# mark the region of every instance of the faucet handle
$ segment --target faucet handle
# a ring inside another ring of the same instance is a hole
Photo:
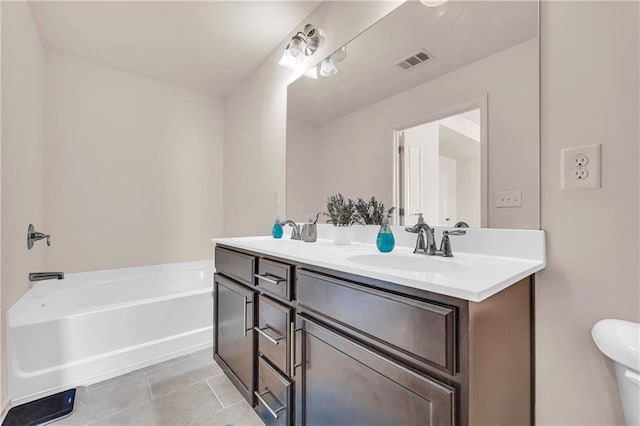
[[[46,234],[36,231],[33,224],[29,224],[28,228],[27,237],[27,246],[29,250],[34,247],[35,242],[44,239],[46,239],[47,246],[51,246],[50,238],[50,234]]]
[[[453,255],[449,238],[450,235],[455,236],[465,235],[467,231],[461,230],[457,230],[453,231],[443,230],[443,236],[441,242],[440,249],[439,251],[443,257],[453,257]]]

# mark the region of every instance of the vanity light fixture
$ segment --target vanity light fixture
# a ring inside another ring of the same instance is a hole
[[[347,46],[343,46],[337,50],[328,57],[321,62],[320,67],[320,75],[323,77],[329,77],[334,75],[338,73],[338,69],[335,63],[342,62],[346,58],[347,54]]]
[[[442,5],[448,1],[449,0],[420,0],[421,4],[427,7],[437,7]]]
[[[314,54],[318,48],[324,42],[325,36],[323,30],[314,26],[311,24],[307,24],[302,31],[295,34],[285,48],[283,55],[279,62],[280,65],[289,68],[294,68],[303,62],[305,58]]]
[[[329,57],[323,60],[320,65],[320,75],[323,77],[329,77],[335,75],[338,71],[334,61],[332,57],[330,55]]]

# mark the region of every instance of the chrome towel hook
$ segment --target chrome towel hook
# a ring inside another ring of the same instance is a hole
[[[46,239],[47,246],[51,245],[50,239],[50,235],[41,233],[36,231],[33,224],[29,224],[28,228],[27,239],[27,245],[28,249],[32,249],[36,241],[43,240],[41,239]]]

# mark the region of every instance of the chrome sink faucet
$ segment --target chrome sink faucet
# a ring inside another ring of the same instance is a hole
[[[414,251],[414,253],[432,256],[436,255],[446,257],[453,257],[449,236],[465,235],[466,231],[462,230],[448,231],[447,230],[443,231],[443,235],[439,251],[436,247],[436,243],[434,229],[425,222],[422,213],[418,213],[418,221],[414,226],[405,228],[407,232],[418,234]]]
[[[286,220],[280,224],[283,226],[287,225],[291,225],[293,229],[292,228],[291,239],[294,240],[302,240],[302,235],[300,227],[298,224],[291,220]]]
[[[405,228],[407,232],[418,234],[414,251],[415,254],[436,255],[436,248],[434,231],[424,220],[422,213],[418,213],[418,222],[414,226]]]

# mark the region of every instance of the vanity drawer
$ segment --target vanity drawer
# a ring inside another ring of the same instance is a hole
[[[254,286],[255,284],[254,278],[256,270],[256,258],[252,256],[235,252],[221,247],[216,247],[215,252],[215,265],[217,273],[221,273],[237,280],[249,286]]]
[[[279,297],[287,301],[292,299],[291,283],[292,271],[293,267],[290,265],[263,258],[260,258],[258,262],[258,272],[255,276],[257,279],[257,284],[260,289],[266,292]]]
[[[431,303],[427,301],[400,296],[307,271],[299,271],[297,275],[297,299],[298,303],[363,334],[381,343],[421,361],[452,374],[456,374],[456,339],[457,321],[455,308]]]
[[[255,393],[257,404],[255,409],[267,425],[280,425],[285,426],[290,424],[290,405],[292,398],[292,382],[283,376],[261,355],[258,364],[258,388]]]
[[[254,328],[258,334],[258,344],[259,352],[265,357],[282,372],[288,375],[288,369],[289,343],[290,339],[289,334],[292,316],[290,308],[279,303],[261,294],[259,300],[259,318],[258,325]]]

